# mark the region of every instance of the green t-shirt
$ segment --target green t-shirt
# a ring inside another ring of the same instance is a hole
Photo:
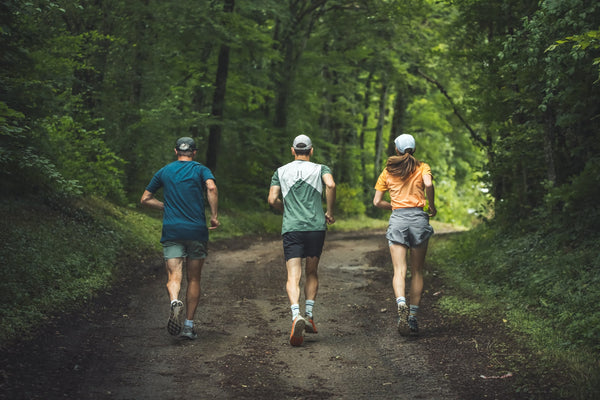
[[[309,161],[296,160],[277,169],[273,175],[270,186],[280,186],[283,199],[284,209],[282,227],[282,234],[294,231],[326,231],[326,220],[322,202],[323,184],[322,175],[331,174],[329,167],[321,164],[316,164]]]

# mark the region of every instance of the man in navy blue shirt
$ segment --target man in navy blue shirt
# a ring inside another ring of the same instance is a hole
[[[218,220],[218,192],[214,177],[209,168],[193,160],[197,152],[194,140],[188,137],[183,137],[177,140],[175,150],[177,160],[163,167],[155,174],[142,195],[141,204],[156,209],[163,210],[162,243],[168,278],[167,287],[171,302],[170,315],[167,326],[168,332],[172,335],[195,339],[197,335],[194,329],[193,320],[200,298],[200,290],[201,272],[207,252],[208,230],[217,228],[220,224]],[[182,301],[178,299],[183,273],[184,258],[187,271],[186,318],[182,325],[181,316],[184,306]],[[205,188],[211,212],[210,227],[207,228],[203,195]],[[163,187],[164,202],[157,199],[153,195]]]

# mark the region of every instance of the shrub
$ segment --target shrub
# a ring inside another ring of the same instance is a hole
[[[61,173],[69,179],[77,180],[86,192],[99,196],[106,197],[121,204],[125,204],[125,193],[122,182],[124,177],[123,166],[125,161],[116,155],[103,141],[104,131],[100,130],[88,130],[68,116],[48,118],[44,124],[47,131],[47,140],[49,144],[49,152],[54,158]]]
[[[336,213],[345,216],[356,216],[365,214],[366,210],[366,206],[362,200],[361,189],[352,187],[346,183],[341,183],[336,185]]]

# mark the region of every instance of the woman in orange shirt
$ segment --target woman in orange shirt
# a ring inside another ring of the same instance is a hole
[[[434,186],[433,186],[431,170],[428,164],[419,161],[413,156],[416,147],[414,137],[404,133],[395,139],[396,155],[389,157],[386,167],[379,177],[375,186],[376,192],[373,199],[374,206],[392,211],[386,236],[388,240],[394,270],[393,285],[398,311],[398,329],[401,334],[418,334],[417,316],[423,287],[423,268],[429,239],[434,232],[429,223],[429,218],[436,215]],[[407,256],[410,248],[411,279],[410,290],[410,308],[405,297],[405,281],[407,269]],[[382,197],[389,190],[391,202],[385,201]],[[428,213],[422,211],[428,201]]]

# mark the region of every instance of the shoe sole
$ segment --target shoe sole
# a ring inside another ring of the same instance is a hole
[[[176,336],[180,335],[182,329],[182,325],[179,320],[179,316],[183,308],[183,304],[176,306],[171,309],[171,313],[168,321],[167,328],[170,335]]]
[[[308,333],[314,334],[318,333],[316,326],[313,320],[308,319],[306,324],[305,325],[305,332]]]
[[[294,322],[292,327],[292,331],[290,337],[290,344],[293,346],[300,346],[303,342],[303,332],[305,328],[306,324],[304,319],[302,318],[297,318]]]
[[[406,336],[410,335],[411,331],[408,322],[409,311],[408,307],[403,307],[398,309],[398,320],[397,327],[398,331],[401,335]]]

